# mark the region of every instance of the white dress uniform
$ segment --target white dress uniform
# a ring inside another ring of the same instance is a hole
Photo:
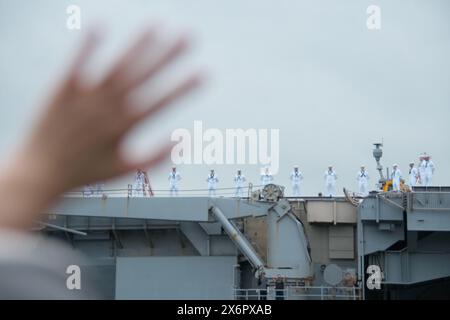
[[[421,163],[420,166],[419,171],[420,169],[421,184],[424,186],[431,186],[432,184],[432,180],[435,169],[435,166],[432,160],[428,160],[428,161],[424,159]]]
[[[268,173],[265,173],[261,174],[261,181],[263,186],[267,186],[266,185],[271,183],[274,179],[272,174]]]
[[[358,182],[358,187],[359,193],[363,196],[367,196],[369,192],[368,191],[368,183],[370,178],[368,173],[367,170],[361,170],[357,172],[356,178]]]
[[[393,191],[400,191],[400,183],[402,176],[402,175],[401,171],[397,168],[398,169],[393,170],[391,174],[391,178],[393,183]]]
[[[105,184],[102,182],[98,182],[97,184],[96,182],[95,188],[95,192],[96,196],[102,196],[104,193],[104,188]]]
[[[293,196],[296,197],[300,196],[300,186],[301,182],[303,179],[303,175],[301,171],[295,171],[295,170],[291,173],[290,178],[292,184]]]
[[[178,196],[178,184],[181,179],[181,175],[176,171],[176,172],[171,171],[173,172],[170,172],[168,177],[170,190],[170,196]]]
[[[217,185],[219,181],[218,177],[214,174],[209,174],[206,180],[208,184],[208,188],[209,196],[215,196],[216,194]]]
[[[84,186],[83,191],[83,197],[92,197],[94,194],[94,187],[92,185],[88,184]]]
[[[336,193],[336,185],[337,175],[335,171],[333,170],[327,170],[324,174],[325,183],[325,187],[326,191],[325,194],[327,196],[334,197]]]
[[[132,196],[135,197],[142,197],[146,196],[145,191],[145,184],[146,186],[145,176],[144,172],[140,171],[138,171],[135,176],[135,180],[134,182]]]
[[[236,189],[235,193],[235,197],[244,197],[244,192],[243,190],[246,180],[245,176],[241,174],[242,175],[237,174],[234,179]]]
[[[409,175],[408,186],[412,189],[415,185],[416,187],[419,176],[419,172],[417,168],[415,167],[409,169]]]

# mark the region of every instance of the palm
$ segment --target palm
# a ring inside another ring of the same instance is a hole
[[[147,108],[138,108],[130,103],[129,95],[139,86],[152,77],[183,52],[186,47],[186,42],[184,38],[179,39],[162,55],[154,59],[149,66],[134,73],[130,71],[145,58],[144,53],[145,49],[154,44],[154,31],[146,31],[112,68],[102,81],[88,86],[81,80],[80,71],[93,51],[96,40],[94,36],[89,37],[76,60],[69,74],[49,104],[30,141],[29,149],[49,156],[47,160],[55,173],[59,175],[63,174],[64,183],[62,187],[66,189],[98,180],[105,180],[139,168],[150,167],[161,161],[170,151],[170,145],[163,147],[146,160],[138,162],[130,162],[121,155],[120,148],[124,137],[137,123],[162,109],[197,85],[199,81],[198,75],[193,74],[171,88],[163,95],[149,97]]]

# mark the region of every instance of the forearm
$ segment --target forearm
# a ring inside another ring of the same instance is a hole
[[[29,228],[32,224],[57,197],[59,188],[54,181],[56,181],[44,161],[36,159],[30,160],[23,157],[18,155],[11,159],[12,161],[3,165],[0,170],[0,227],[5,228]]]

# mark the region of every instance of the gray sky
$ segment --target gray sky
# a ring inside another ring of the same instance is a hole
[[[347,187],[356,191],[355,175],[361,163],[366,164],[372,176],[371,186],[376,181],[375,162],[372,157],[372,143],[383,139],[385,144],[382,162],[386,167],[397,161],[406,174],[408,161],[417,160],[419,153],[425,151],[431,154],[437,166],[435,184],[450,185],[450,150],[447,146],[450,96],[450,2],[443,0],[336,1],[330,0],[287,1],[263,0],[192,0],[114,1],[0,0],[0,34],[2,43],[0,53],[0,153],[5,156],[24,134],[34,117],[45,92],[56,82],[89,25],[100,24],[106,32],[106,40],[93,65],[93,71],[101,71],[131,38],[132,32],[146,21],[163,21],[170,31],[188,29],[194,37],[195,47],[188,55],[188,62],[178,64],[181,69],[202,66],[207,70],[209,81],[201,90],[179,104],[174,113],[164,113],[153,123],[145,123],[133,133],[127,146],[133,155],[146,154],[153,144],[166,139],[175,128],[193,129],[193,120],[201,120],[206,128],[230,129],[280,129],[280,170],[274,181],[289,187],[288,177],[294,163],[299,165],[305,176],[303,192],[311,195],[323,190],[323,174],[328,164],[334,164],[339,177],[338,188]],[[183,165],[178,167],[183,177],[181,188],[206,188],[207,165]],[[214,165],[221,181],[218,187],[231,187],[235,170],[240,166],[249,180],[258,183],[259,166]],[[66,29],[66,6],[76,4],[81,7],[82,28],[79,32]],[[381,7],[381,31],[369,31],[366,26],[366,9],[371,3]],[[170,167],[168,162],[150,175],[154,189],[168,189],[167,177]],[[108,184],[110,186],[125,185],[130,176]]]

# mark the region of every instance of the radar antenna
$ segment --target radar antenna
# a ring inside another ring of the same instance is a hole
[[[377,163],[377,170],[379,173],[380,178],[379,181],[379,185],[382,186],[386,183],[387,180],[386,179],[383,173],[383,167],[380,162],[380,160],[383,154],[383,152],[381,148],[383,145],[383,143],[374,143],[375,148],[373,150],[373,155]]]

